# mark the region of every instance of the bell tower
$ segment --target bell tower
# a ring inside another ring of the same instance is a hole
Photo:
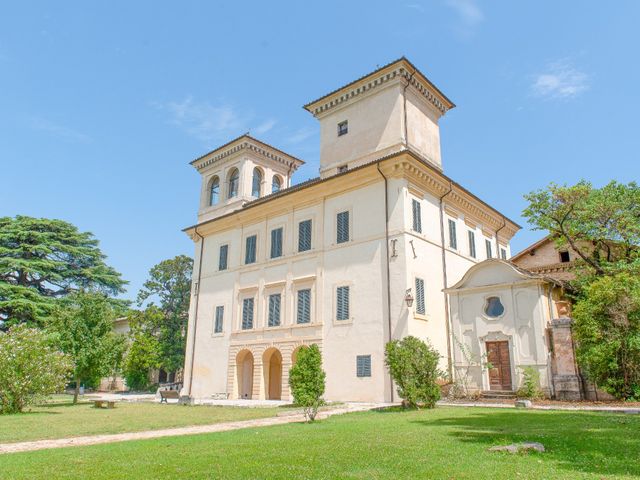
[[[320,176],[326,177],[404,149],[411,149],[436,168],[442,170],[440,144],[439,119],[455,105],[410,62],[403,57],[304,106],[320,123],[321,136],[320,153]]]
[[[243,207],[247,202],[276,193],[290,186],[291,176],[304,162],[250,136],[245,134],[218,148],[192,161],[191,165],[198,170],[202,178],[198,223],[221,216]]]

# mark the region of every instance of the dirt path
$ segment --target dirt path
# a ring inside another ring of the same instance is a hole
[[[232,422],[226,422],[208,425],[192,426],[116,434],[97,435],[67,438],[42,440],[14,443],[0,444],[0,454],[13,453],[74,446],[82,446],[134,440],[138,440],[216,432],[221,432],[246,428],[270,426],[305,421],[302,413],[282,416]],[[319,412],[318,418],[322,419],[335,415],[368,410],[377,406],[375,405],[349,405]]]

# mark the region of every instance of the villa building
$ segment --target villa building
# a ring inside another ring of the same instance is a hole
[[[290,178],[303,161],[246,134],[190,162],[202,176],[198,223],[184,230],[195,242],[195,263],[182,394],[196,400],[220,397],[256,399],[290,399],[288,373],[300,345],[317,344],[322,350],[327,400],[390,401],[398,399],[383,360],[386,342],[412,335],[429,341],[442,355],[441,369],[452,373],[454,366],[454,332],[459,330],[450,316],[449,295],[468,270],[484,260],[510,257],[509,242],[520,226],[444,174],[440,143],[439,119],[455,105],[404,57],[304,106],[320,123],[320,177],[293,186]],[[531,328],[529,346],[544,349],[544,328]],[[503,268],[508,262],[494,261]]]

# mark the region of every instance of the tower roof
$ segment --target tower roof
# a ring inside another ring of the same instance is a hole
[[[396,78],[404,78],[421,94],[443,114],[447,111],[455,107],[454,103],[450,100],[418,69],[404,56],[371,72],[303,106],[308,111],[315,116],[328,110],[350,99],[383,85]]]
[[[199,170],[215,162],[245,149],[250,150],[284,164],[291,168],[296,169],[306,162],[286,153],[245,133],[221,146],[197,158],[189,163]]]

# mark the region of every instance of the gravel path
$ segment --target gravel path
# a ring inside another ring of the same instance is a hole
[[[232,422],[226,422],[208,425],[193,426],[116,434],[97,435],[78,437],[42,440],[25,442],[0,444],[0,454],[13,453],[74,446],[83,446],[134,440],[138,440],[216,432],[221,432],[246,428],[270,426],[305,421],[302,413],[275,417]],[[381,406],[374,404],[350,404],[343,406],[319,412],[317,418],[325,418],[335,415],[367,410]]]
[[[564,403],[557,402],[553,403],[545,401],[536,402],[534,399],[533,406],[528,409],[541,410],[587,411],[598,412],[613,412],[629,414],[640,414],[640,409],[636,403],[630,406],[598,404],[585,402],[581,403]],[[493,402],[489,400],[470,401],[462,400],[451,401],[445,400],[437,401],[438,406],[463,407],[507,408],[515,408],[515,401],[513,400],[502,402]]]

